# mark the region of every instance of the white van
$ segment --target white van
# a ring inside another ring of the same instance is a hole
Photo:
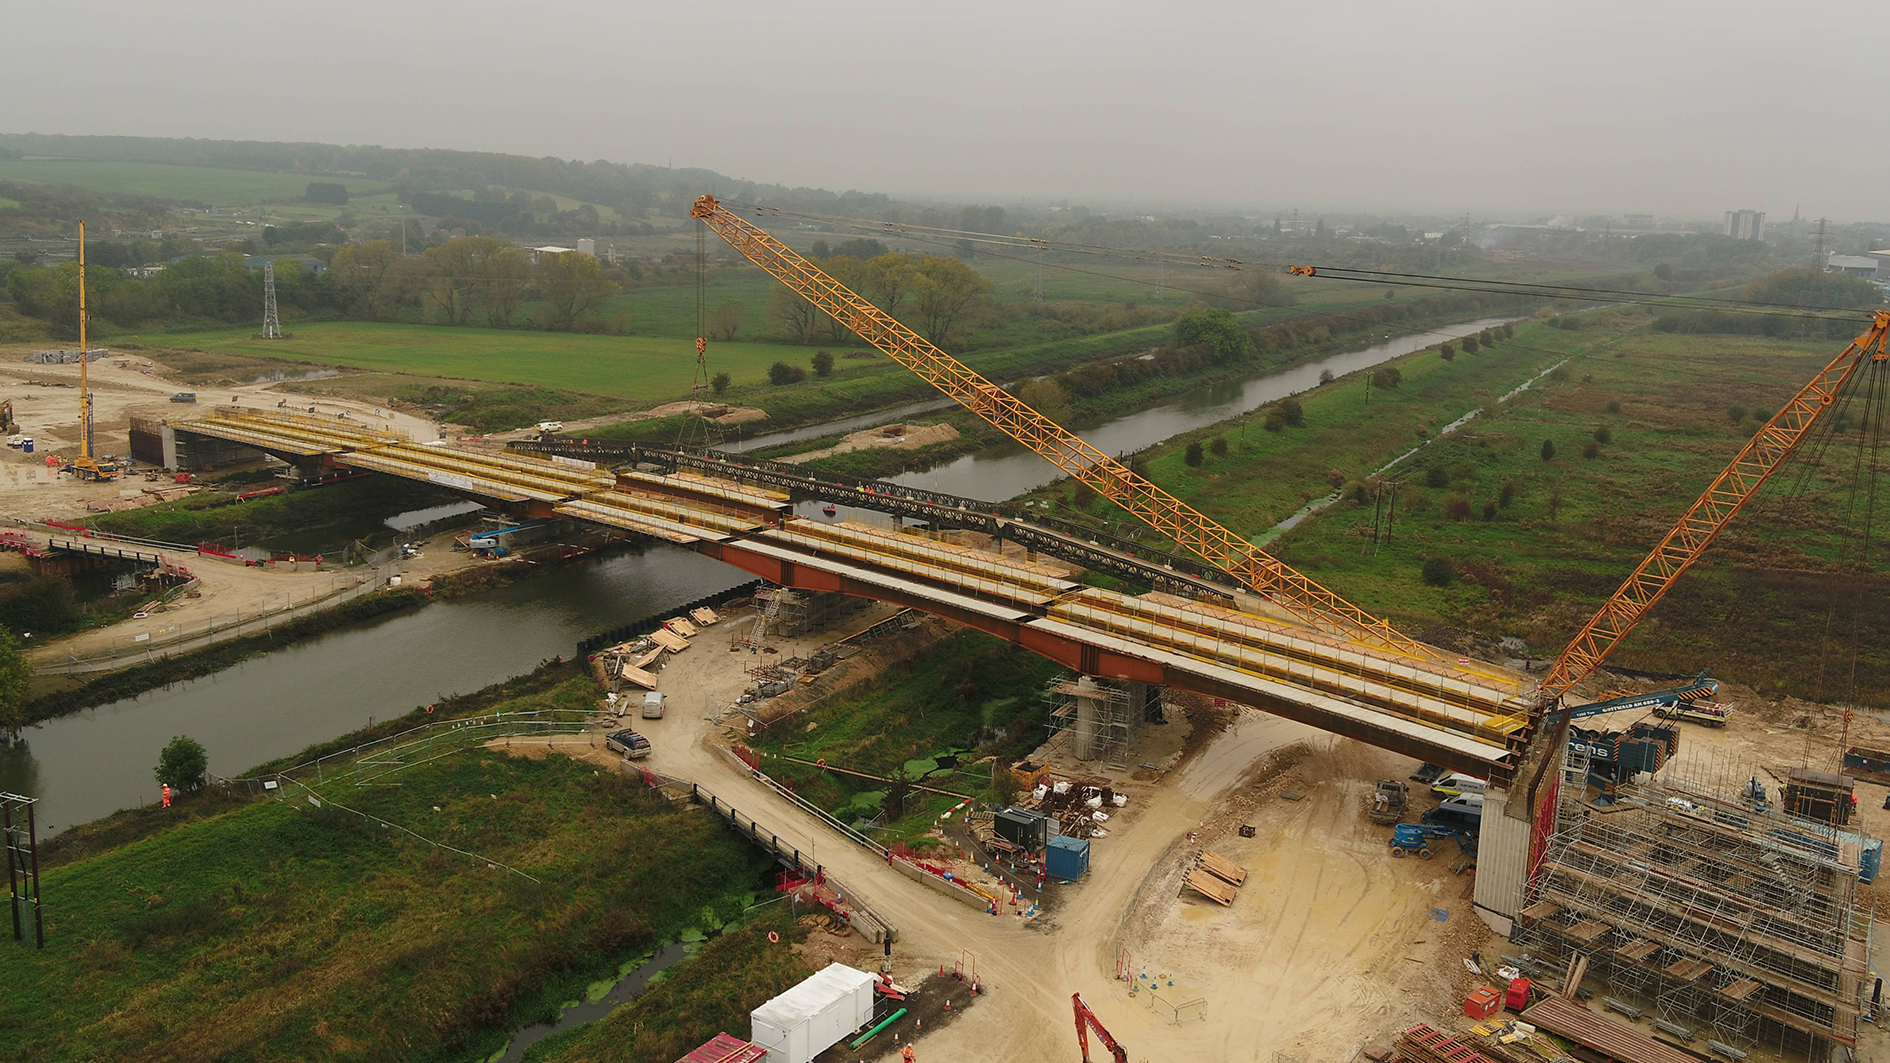
[[[663,693],[654,691],[644,693],[641,715],[643,719],[663,719],[665,710],[665,697]]]
[[[1437,780],[1431,787],[1432,792],[1439,797],[1446,798],[1464,794],[1483,794],[1488,788],[1488,781],[1460,773],[1454,773]]]
[[[1479,794],[1463,794],[1446,799],[1437,808],[1424,812],[1420,822],[1427,824],[1460,826],[1473,829],[1480,823],[1483,809],[1483,796]]]
[[[554,433],[562,431],[563,427],[562,422],[558,421],[544,421],[536,424],[535,429],[542,433]]]

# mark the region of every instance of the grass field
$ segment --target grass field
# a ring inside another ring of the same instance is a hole
[[[311,180],[343,183],[354,193],[370,194],[390,189],[388,182],[353,178],[320,178],[307,175],[132,162],[32,158],[20,160],[0,160],[0,176],[51,184],[67,184],[107,194],[152,196],[160,198],[210,203],[220,207],[247,207],[270,201],[301,198]]]
[[[1431,349],[1400,360],[1402,387],[1366,391],[1356,375],[1301,396],[1307,425],[1270,434],[1256,414],[1171,440],[1150,455],[1153,479],[1229,526],[1255,536],[1337,483],[1349,486],[1476,406],[1486,412],[1462,430],[1427,446],[1386,476],[1401,483],[1392,539],[1370,548],[1375,496],[1349,497],[1300,524],[1272,549],[1365,608],[1435,640],[1472,636],[1465,648],[1486,648],[1496,637],[1520,637],[1537,653],[1554,656],[1756,429],[1758,420],[1731,421],[1732,405],[1768,415],[1840,349],[1834,342],[1659,334],[1643,314],[1598,312],[1580,332],[1529,324],[1494,349],[1445,362]],[[1851,492],[1861,430],[1835,435],[1823,465],[1808,472],[1802,456],[1761,493],[1612,659],[1623,666],[1677,674],[1709,667],[1722,677],[1808,698],[1889,705],[1890,647],[1857,634],[1890,623],[1890,570],[1879,544],[1869,565],[1861,564],[1856,535],[1863,525],[1868,496]],[[1183,461],[1186,442],[1225,438],[1229,452],[1194,469]],[[1566,356],[1564,379],[1544,379],[1507,404],[1491,400]],[[1420,569],[1433,556],[1448,559],[1458,575],[1445,587],[1426,585]],[[1540,456],[1544,439],[1556,445],[1552,461]]]
[[[695,357],[692,344],[662,338],[443,327],[374,322],[306,322],[293,325],[291,338],[274,341],[256,339],[252,328],[186,333],[150,333],[115,337],[155,348],[171,347],[429,376],[536,385],[619,397],[635,405],[652,405],[689,395]],[[773,344],[717,343],[712,347],[716,371],[728,371],[740,384],[765,382],[769,365],[784,358],[802,365],[811,352]]]
[[[300,799],[216,805],[208,817],[191,820],[192,797],[175,810],[181,823],[61,863],[43,872],[49,915],[45,951],[15,947],[8,958],[9,1004],[0,1017],[0,1049],[10,1058],[45,1060],[466,1060],[492,1054],[511,1028],[546,1017],[627,961],[691,927],[715,927],[735,917],[759,885],[765,859],[715,819],[676,810],[634,780],[559,757],[532,760],[476,749],[404,771],[398,786],[353,788],[327,796],[433,838],[524,869],[543,885],[397,835],[335,808],[314,808]],[[580,678],[499,707],[588,706],[597,697],[594,685]]]
[[[973,750],[997,754],[1002,763],[1044,741],[1048,706],[1044,695],[1045,685],[1065,668],[981,633],[965,631],[950,636],[892,668],[866,687],[832,697],[809,712],[752,740],[756,747],[873,774],[889,775],[903,768],[915,777],[936,767],[936,756]],[[885,786],[783,761],[771,763],[768,770],[793,786],[797,792],[846,821],[868,820],[880,813]],[[899,818],[872,832],[882,841],[914,841],[930,829],[937,814],[954,802],[948,798],[915,794]],[[967,776],[950,770],[927,778],[928,785],[970,794],[989,789],[989,774]]]

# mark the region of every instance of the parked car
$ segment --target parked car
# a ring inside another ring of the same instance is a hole
[[[641,759],[648,756],[652,750],[652,745],[646,737],[632,730],[623,730],[607,735],[607,748],[619,753],[626,759]]]
[[[645,719],[663,719],[665,710],[665,695],[660,692],[651,691],[644,693],[641,712],[641,717]]]
[[[190,392],[179,392],[170,397],[170,401],[174,403],[194,403],[197,401],[194,393]]]

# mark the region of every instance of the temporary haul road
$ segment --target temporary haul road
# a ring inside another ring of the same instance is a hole
[[[783,494],[688,474],[613,473],[570,458],[536,458],[434,443],[422,444],[340,419],[291,413],[221,409],[168,423],[167,430],[242,442],[300,465],[324,465],[373,470],[448,487],[523,515],[583,520],[673,541],[787,587],[844,593],[909,606],[991,633],[1088,675],[1159,684],[1249,705],[1343,736],[1505,784],[1512,778],[1530,736],[1532,700],[1526,682],[1487,665],[1426,663],[1260,615],[1172,599],[1145,599],[1078,584],[1035,565],[982,553],[975,555],[899,533],[797,519]]]

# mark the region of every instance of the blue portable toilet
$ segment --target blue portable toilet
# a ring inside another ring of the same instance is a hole
[[[1050,836],[1045,852],[1047,874],[1065,881],[1075,881],[1087,872],[1089,866],[1090,844],[1089,839],[1079,839],[1059,834]]]
[[[22,441],[22,449],[23,453],[34,453],[34,440],[29,438]]]

